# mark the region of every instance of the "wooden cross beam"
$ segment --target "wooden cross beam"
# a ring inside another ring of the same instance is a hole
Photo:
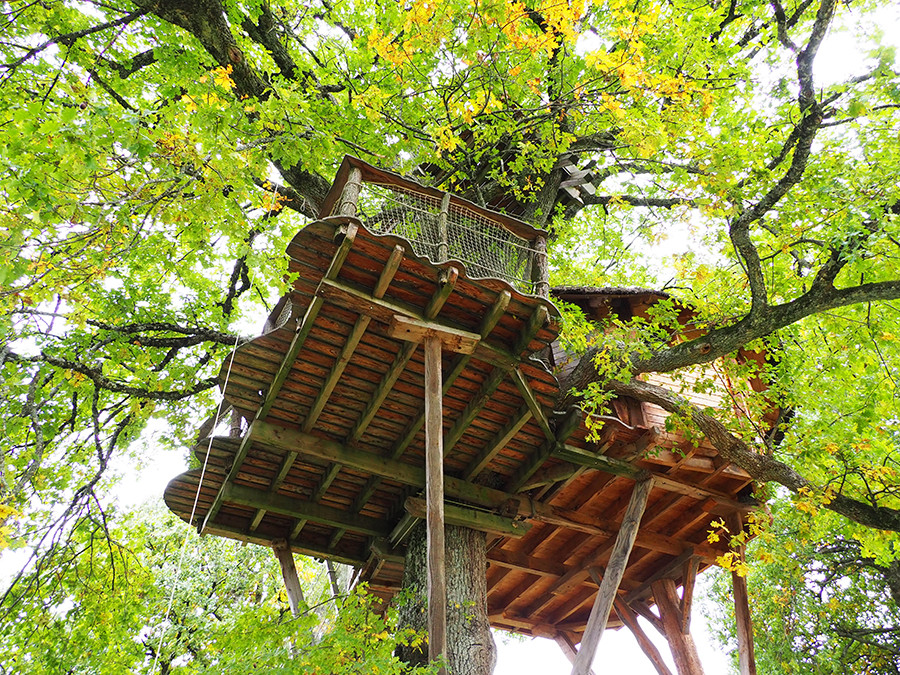
[[[592,608],[590,615],[572,671],[572,675],[588,675],[600,639],[603,633],[628,561],[653,484],[648,478],[636,483],[627,508],[603,578]]]
[[[317,295],[311,302],[302,320],[298,322],[293,338],[278,368],[261,404],[243,437],[233,463],[198,530],[202,534],[213,521],[222,505],[224,489],[236,476],[250,448],[255,424],[265,419],[290,373],[294,363],[308,336],[323,304],[323,299]],[[358,229],[357,221],[347,218],[341,218],[335,233],[335,239],[340,243],[319,286],[330,280],[336,279],[353,245]]]

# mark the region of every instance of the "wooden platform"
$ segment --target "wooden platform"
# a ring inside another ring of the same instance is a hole
[[[267,545],[286,539],[294,551],[361,567],[361,577],[385,601],[399,588],[403,564],[403,540],[414,518],[423,516],[423,358],[421,346],[403,339],[399,332],[438,326],[444,331],[456,331],[472,352],[443,355],[446,520],[489,532],[488,603],[494,626],[530,635],[565,636],[577,643],[636,478],[653,475],[653,489],[619,593],[640,611],[652,602],[650,582],[671,577],[679,585],[726,550],[706,543],[711,519],[747,510],[748,475],[720,458],[708,444],[694,445],[663,431],[663,411],[628,400],[614,403],[618,416],[593,420],[600,437],[591,442],[580,410],[552,411],[559,385],[549,367],[558,330],[558,312],[548,300],[521,294],[499,279],[468,279],[464,267],[451,261],[438,265],[416,256],[405,239],[368,232],[356,219],[343,217],[318,220],[299,232],[288,248],[293,287],[272,314],[265,334],[240,347],[223,365],[220,380],[230,371],[225,397],[245,419],[242,437],[215,437],[193,524],[201,531]],[[165,490],[166,505],[187,521],[199,484],[200,468],[177,476]],[[202,465],[209,442],[203,441],[194,452]],[[621,625],[614,613],[609,625]]]

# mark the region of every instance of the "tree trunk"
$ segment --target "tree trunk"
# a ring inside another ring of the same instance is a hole
[[[450,675],[491,675],[496,662],[496,649],[490,629],[487,613],[486,590],[486,537],[484,533],[462,527],[447,525],[445,529],[447,594],[447,654]],[[426,590],[426,541],[424,523],[419,523],[413,530],[409,538],[402,589],[408,596],[399,608],[401,626],[427,631]],[[401,659],[412,664],[423,664],[427,662],[427,650],[404,648],[398,654]]]

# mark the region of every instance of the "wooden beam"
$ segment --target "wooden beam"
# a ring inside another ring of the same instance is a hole
[[[563,461],[573,464],[636,480],[649,475],[649,473],[629,463],[603,455],[593,454],[588,451],[563,443],[552,452],[552,456]]]
[[[425,488],[425,474],[424,469],[322,438],[262,421],[256,426],[255,442],[270,451],[297,454],[316,460],[337,463],[381,478],[385,478],[420,489]],[[589,534],[610,537],[614,535],[618,523],[597,524],[596,520],[576,511],[564,509],[532,500],[525,496],[490,488],[450,476],[445,476],[444,485],[448,496],[485,507],[494,509],[509,505],[520,516]],[[684,542],[656,532],[640,531],[635,545],[676,556],[684,550]],[[702,557],[704,562],[711,563],[722,552],[704,543],[694,545],[695,553]]]
[[[275,494],[244,486],[230,483],[224,493],[224,501],[240,505],[269,511],[300,519],[304,519],[330,526],[342,528],[372,536],[383,537],[387,536],[390,530],[381,519],[349,513],[342,510],[280,494]]]
[[[673,675],[665,663],[659,651],[643,630],[639,624],[635,613],[621,597],[617,597],[614,602],[614,608],[622,623],[627,626],[634,636],[642,650],[651,662],[659,675]]]
[[[372,396],[365,410],[355,424],[348,437],[351,442],[358,441],[375,416],[412,357],[417,347],[417,343],[406,343],[401,348],[391,366],[380,382]],[[422,317],[428,320],[434,319],[448,299],[454,288],[458,277],[458,270],[452,267],[442,271],[438,278],[438,286],[425,309]],[[373,296],[371,301],[378,301]]]
[[[292,615],[296,618],[300,616],[301,608],[305,603],[304,597],[294,561],[293,554],[287,541],[282,539],[271,542],[273,551],[279,562]]]
[[[328,558],[336,562],[358,567],[367,563],[363,557],[359,558],[324,547],[311,545],[307,542],[301,542],[292,538],[288,542],[292,550],[297,554],[321,558]],[[208,529],[206,533],[265,546],[271,546],[273,540],[277,538],[270,534],[248,533],[246,529],[214,523]]]
[[[548,441],[562,442],[566,439],[560,439],[550,426],[548,419],[540,403],[534,393],[528,381],[519,368],[514,368],[510,372],[514,382],[529,409],[543,432]]]
[[[507,492],[521,492],[522,488],[547,459],[571,434],[581,423],[583,415],[579,407],[571,405],[557,427],[553,440],[547,440],[528,461],[522,464],[506,485]],[[534,415],[534,410],[529,403],[528,408]]]
[[[425,451],[426,477],[426,536],[429,657],[431,661],[441,660],[446,663],[446,624],[447,606],[445,562],[444,520],[443,419],[441,384],[441,339],[434,335],[424,337],[425,373],[426,446]],[[447,669],[440,667],[439,674],[444,675]]]
[[[532,528],[529,523],[507,518],[491,513],[444,503],[444,520],[447,524],[467,527],[471,529],[504,536],[517,538],[525,535]],[[405,510],[412,515],[420,519],[425,517],[427,508],[425,500],[409,496],[405,501]]]
[[[568,634],[564,632],[558,632],[554,639],[557,643],[570,663],[574,665],[577,655],[577,650],[574,642]],[[589,672],[590,675],[596,675],[592,668]]]
[[[359,313],[366,314],[383,323],[389,324],[394,316],[398,315],[420,320],[430,321],[422,312],[408,305],[384,299],[378,299],[343,282],[326,279],[317,293],[335,305]],[[482,341],[477,344],[474,354],[477,359],[509,370],[519,364],[521,360],[518,355],[496,345]],[[547,308],[543,304],[538,308],[545,317],[549,316]],[[435,321],[437,325],[452,329],[454,327],[444,323]]]
[[[221,507],[225,487],[233,481],[249,451],[255,423],[266,418],[280,391],[288,377],[298,354],[307,339],[324,301],[317,295],[309,304],[302,320],[298,322],[293,338],[277,370],[261,404],[244,435],[231,467],[225,477],[201,525],[198,529],[201,534],[206,531],[207,526],[212,523]],[[358,229],[356,221],[341,217],[334,236],[339,242],[337,249],[318,288],[330,280],[336,279],[353,245]]]
[[[682,618],[682,632],[685,633],[689,632],[693,598],[696,579],[699,569],[700,559],[696,556],[692,556],[685,564],[682,576],[683,580],[683,584],[681,604]]]
[[[476,477],[512,439],[531,418],[532,414],[528,406],[523,404],[507,425],[496,434],[492,440],[488,442],[478,455],[474,458],[462,473],[463,478],[468,481]]]
[[[660,616],[665,636],[670,646],[679,675],[703,675],[703,669],[692,636],[688,633],[682,632],[683,620],[681,614],[680,601],[678,597],[674,580],[667,578],[656,580],[653,585],[654,599],[660,612]]]
[[[472,423],[476,419],[504,379],[506,372],[499,368],[495,368],[482,384],[479,390],[469,401],[465,408],[459,415],[451,428],[446,434],[444,450],[446,457]]]
[[[438,340],[443,350],[456,353],[472,354],[481,338],[478,334],[444,325],[436,322],[407,317],[397,313],[392,318],[388,326],[387,335],[392,338],[404,341],[417,343],[422,342],[429,338],[434,338]]]
[[[650,479],[645,479],[636,483],[628,505],[600,587],[594,602],[577,657],[571,675],[587,675],[596,653],[597,646],[606,626],[609,615],[626,567],[652,487]]]
[[[629,604],[629,608],[631,609],[644,618],[655,628],[660,635],[665,636],[665,631],[660,616],[654,614],[651,608],[643,601],[635,601]]]
[[[629,604],[636,600],[642,599],[649,594],[653,583],[658,580],[664,578],[670,578],[675,574],[681,572],[685,564],[694,557],[694,549],[689,547],[676,557],[660,568],[643,583],[626,596],[625,602]]]
[[[749,597],[746,577],[732,571],[732,579],[738,646],[739,675],[756,675],[756,668],[752,621],[749,604]],[[733,535],[739,535],[743,530],[743,523],[741,518],[737,513],[728,519],[728,526]],[[740,546],[737,552],[742,562],[745,554],[744,547]]]

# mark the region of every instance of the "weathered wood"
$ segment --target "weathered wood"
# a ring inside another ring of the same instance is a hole
[[[224,492],[224,501],[258,509],[262,509],[300,519],[305,519],[333,527],[338,527],[372,536],[384,537],[388,535],[390,530],[381,519],[349,513],[340,509],[301,500],[281,494],[273,494],[257,489],[231,483]]]
[[[510,492],[519,492],[532,476],[537,472],[554,450],[559,450],[561,443],[567,439],[582,422],[582,412],[576,405],[568,409],[565,416],[558,425],[553,440],[546,440],[542,446],[534,453],[532,457],[519,467],[514,476],[507,482],[506,489]],[[530,412],[535,413],[531,404],[527,404]]]
[[[350,171],[346,182],[341,192],[341,199],[337,214],[341,216],[355,216],[357,213],[357,206],[362,183],[362,173],[359,168],[353,167]]]
[[[732,571],[732,579],[738,649],[739,675],[756,675],[756,668],[752,621],[749,604],[749,597],[746,577]],[[727,524],[733,535],[739,535],[743,530],[743,522],[739,515],[736,514],[729,518]],[[745,554],[744,547],[740,546],[737,551],[742,562]]]
[[[447,223],[449,212],[450,199],[451,197],[450,193],[445,193],[442,200],[438,223],[439,237],[439,245],[438,262],[442,262],[447,260],[449,256],[449,246],[448,227]]]
[[[643,601],[637,600],[629,604],[629,608],[633,610],[648,621],[660,635],[665,636],[665,631],[660,616],[654,613],[650,607]]]
[[[566,632],[558,632],[554,639],[560,647],[567,659],[574,665],[577,655],[577,650],[573,641]],[[593,669],[589,670],[589,675],[595,675],[595,671]]]
[[[497,368],[486,378],[478,392],[473,396],[461,414],[457,416],[456,421],[447,433],[444,442],[444,453],[446,457],[492,397],[500,385],[506,374],[504,370]]]
[[[445,524],[461,526],[493,534],[516,538],[524,536],[531,528],[531,524],[500,516],[491,513],[449,504],[443,504],[444,520]],[[405,501],[404,506],[406,511],[417,518],[425,518],[427,509],[425,500],[409,496]]]
[[[364,557],[357,557],[305,542],[298,541],[292,538],[288,541],[291,549],[298,554],[322,558],[328,558],[336,562],[358,567],[364,565],[366,561]],[[271,534],[267,535],[247,533],[245,529],[216,523],[208,528],[207,534],[216,535],[264,546],[271,546],[273,539]]]
[[[603,633],[628,561],[652,487],[650,480],[646,479],[636,482],[627,508],[600,587],[591,610],[590,616],[571,675],[587,675],[596,653],[596,648]]]
[[[638,587],[630,592],[625,598],[625,602],[630,604],[636,600],[642,599],[649,594],[653,583],[658,580],[664,578],[670,578],[674,575],[682,571],[684,565],[694,558],[694,550],[691,546],[682,552],[672,560],[660,567]]]
[[[546,415],[540,403],[531,388],[526,377],[524,376],[519,368],[513,368],[511,373],[514,383],[528,406],[530,411],[548,440],[553,441],[558,440],[556,435],[551,428]]]
[[[623,461],[603,455],[597,455],[571,445],[563,444],[558,447],[552,452],[552,456],[563,461],[573,464],[636,480],[650,474],[641,469]]]
[[[703,675],[703,671],[693,638],[689,633],[682,632],[683,618],[674,580],[667,578],[662,578],[653,583],[654,599],[659,609],[661,621],[665,636],[670,646],[679,675]]]
[[[290,546],[286,540],[277,540],[272,542],[272,548],[279,562],[291,612],[295,618],[300,616],[301,608],[305,603],[304,597]]]
[[[476,477],[491,461],[512,439],[532,417],[532,413],[527,405],[523,405],[506,426],[497,433],[492,440],[488,442],[482,450],[470,463],[463,472],[462,476],[466,480],[470,480]]]
[[[684,564],[683,579],[683,586],[681,603],[682,619],[682,632],[685,633],[689,632],[692,609],[692,604],[696,579],[699,569],[700,561],[697,556],[693,556]]]
[[[547,253],[547,240],[545,236],[539,235],[532,241],[532,261],[531,278],[533,285],[533,290],[534,294],[542,297],[549,297],[549,269]]]
[[[643,630],[639,624],[635,613],[621,597],[616,597],[614,604],[614,608],[623,624],[629,628],[642,650],[651,662],[660,675],[672,675],[672,674],[662,657],[659,651]]]
[[[436,322],[422,320],[397,314],[393,316],[387,330],[387,334],[392,338],[410,342],[421,342],[428,338],[436,338],[444,350],[457,353],[471,354],[480,340],[480,335],[467,331],[447,326]]]
[[[350,440],[355,441],[360,438],[377,413],[416,350],[417,343],[406,343],[401,349],[388,371],[383,377],[365,410],[355,424],[349,436]],[[450,268],[440,275],[438,281],[438,287],[434,292],[423,314],[424,318],[430,320],[435,317],[446,302],[455,287],[458,276],[457,268]]]
[[[427,588],[429,647],[429,659],[446,661],[446,587],[444,537],[444,496],[443,445],[441,375],[441,340],[433,334],[424,338],[425,366],[426,442],[426,484]]]
[[[225,478],[199,530],[202,534],[215,518],[221,506],[224,489],[235,477],[250,448],[254,422],[264,420],[269,412],[292,369],[295,359],[305,343],[323,303],[317,296],[310,304],[303,318],[298,324],[288,349],[277,370],[261,404],[243,437],[231,468]],[[336,236],[340,237],[340,242],[320,285],[330,279],[336,278],[352,247],[358,230],[357,223],[345,219],[336,229]]]

